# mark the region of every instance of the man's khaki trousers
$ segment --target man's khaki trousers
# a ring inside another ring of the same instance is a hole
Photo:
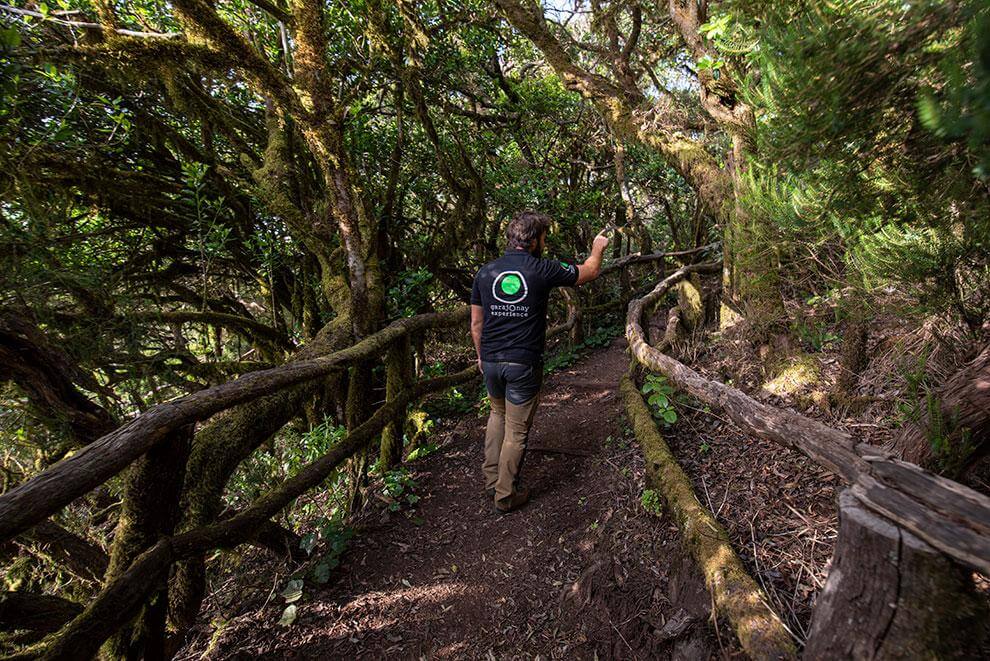
[[[514,404],[503,398],[489,397],[491,410],[487,425],[485,444],[485,457],[483,467],[486,489],[495,489],[495,501],[497,505],[509,503],[515,491],[517,480],[524,460],[529,431],[540,399],[539,392],[533,397],[521,404]]]

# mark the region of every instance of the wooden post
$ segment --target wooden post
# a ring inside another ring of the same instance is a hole
[[[818,600],[804,659],[950,659],[979,658],[988,627],[987,601],[976,592],[971,573],[914,535],[867,510],[848,489],[840,493],[840,530],[827,583]]]
[[[619,276],[621,295],[621,299],[623,308],[626,308],[632,297],[633,293],[631,278],[627,266],[623,265],[620,270],[620,278]]]

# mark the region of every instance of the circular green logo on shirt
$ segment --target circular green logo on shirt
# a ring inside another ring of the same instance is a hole
[[[503,271],[496,276],[492,282],[492,294],[495,300],[501,303],[511,305],[519,304],[527,298],[528,292],[528,287],[525,276],[519,271]]]
[[[500,287],[503,292],[509,295],[514,295],[519,291],[522,285],[521,279],[516,275],[511,274],[507,275],[501,280]]]

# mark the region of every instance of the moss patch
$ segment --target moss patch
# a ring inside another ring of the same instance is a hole
[[[817,358],[805,353],[798,353],[778,359],[771,369],[771,378],[763,384],[762,389],[776,395],[792,395],[820,382],[821,378],[821,367]]]

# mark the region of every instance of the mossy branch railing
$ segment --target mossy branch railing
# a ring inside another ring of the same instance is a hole
[[[0,496],[0,542],[8,540],[50,516],[121,471],[175,430],[189,424],[201,421],[219,412],[277,390],[323,377],[354,362],[381,354],[393,342],[407,335],[432,328],[448,327],[466,321],[469,312],[464,308],[451,312],[424,314],[399,320],[347,348],[319,358],[297,361],[269,369],[248,373],[237,379],[153,407],[74,454]]]
[[[466,323],[468,310],[464,308],[449,312],[425,314],[399,320],[348,348],[319,358],[302,360],[252,374],[152,408],[39,475],[0,496],[0,529],[8,538],[35,526],[76,498],[123,470],[173,431],[227,409],[284,388],[327,376],[336,370],[383,355],[394,357],[397,350],[409,353],[411,336]],[[161,588],[173,563],[195,557],[214,548],[226,548],[252,541],[257,530],[297,497],[322,483],[346,460],[372,443],[386,427],[397,424],[410,402],[478,377],[477,367],[472,366],[460,372],[414,383],[412,374],[406,374],[399,387],[390,388],[384,404],[328,452],[233,516],[165,537],[139,555],[125,570],[112,576],[81,614],[40,644],[24,654],[22,658],[88,658],[96,654],[103,642],[133,619],[142,604]]]
[[[678,527],[685,546],[699,567],[718,611],[726,616],[747,656],[756,659],[788,659],[796,657],[797,651],[789,633],[778,615],[770,605],[765,592],[748,573],[731,545],[728,534],[711,513],[700,503],[691,483],[660,433],[649,409],[636,387],[631,369],[620,381],[620,393],[636,437],[642,448],[650,484],[661,492]]]
[[[294,476],[263,496],[231,518],[163,539],[140,555],[127,570],[105,586],[80,615],[59,632],[42,650],[25,658],[88,658],[95,654],[104,641],[132,618],[140,606],[166,577],[170,566],[176,562],[215,548],[229,548],[245,542],[259,525],[279,512],[294,499],[323,482],[342,462],[373,441],[378,433],[393,420],[397,411],[419,397],[463,383],[477,376],[477,369],[473,366],[462,371],[421,382],[404,390],[377,410],[367,421],[352,431],[326,454],[303,468]]]
[[[875,446],[859,443],[849,434],[792,411],[772,407],[756,401],[735,388],[706,379],[693,370],[649,345],[640,324],[643,311],[667,292],[673,284],[693,272],[716,271],[720,266],[703,264],[683,267],[664,279],[647,295],[629,303],[626,324],[626,336],[633,356],[646,368],[664,374],[675,386],[706,404],[722,409],[736,425],[748,433],[800,451],[852,485],[852,491],[865,507],[903,527],[962,564],[990,574],[990,498],[951,480],[930,473],[913,464],[896,459]]]

